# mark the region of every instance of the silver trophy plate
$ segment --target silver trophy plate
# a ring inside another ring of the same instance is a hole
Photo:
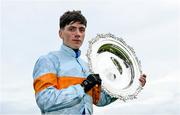
[[[134,51],[133,48],[126,44],[124,40],[109,33],[110,34],[100,34],[98,35],[90,41],[89,42],[89,47],[87,53],[88,63],[90,70],[90,72],[99,74],[102,80],[102,89],[106,91],[107,93],[113,97],[119,98],[120,99],[124,101],[136,98],[137,95],[142,89],[141,85],[139,84],[139,80],[138,80],[142,72],[140,62],[136,56]]]

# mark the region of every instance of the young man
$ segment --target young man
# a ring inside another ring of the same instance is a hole
[[[113,98],[101,89],[101,80],[98,74],[90,74],[88,67],[84,61],[80,57],[80,51],[79,49],[82,44],[84,40],[87,21],[80,11],[66,11],[60,18],[60,26],[59,35],[63,42],[59,51],[51,52],[45,56],[41,56],[36,63],[33,71],[34,85],[36,101],[42,113],[47,114],[93,114],[93,103],[98,106],[104,106],[116,100],[117,99]],[[141,76],[140,79],[142,86],[144,86],[146,81],[145,77]]]

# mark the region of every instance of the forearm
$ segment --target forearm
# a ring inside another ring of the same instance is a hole
[[[59,90],[53,87],[49,87],[46,89],[36,94],[36,100],[38,105],[41,109],[41,110],[45,112],[50,111],[59,110],[61,109],[70,107],[75,105],[79,103],[80,103],[80,102],[85,94],[83,88],[79,85],[73,85],[75,86],[71,86],[67,88]]]

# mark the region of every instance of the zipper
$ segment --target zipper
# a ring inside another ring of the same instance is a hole
[[[76,60],[80,66],[81,68],[81,70],[85,76],[85,71],[82,66],[78,60],[78,58],[76,58]]]

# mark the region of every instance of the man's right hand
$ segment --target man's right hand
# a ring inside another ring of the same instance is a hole
[[[101,79],[99,75],[100,74],[90,74],[87,78],[87,79],[82,82],[81,85],[84,89],[85,92],[87,92],[97,84],[97,85],[101,85]]]

